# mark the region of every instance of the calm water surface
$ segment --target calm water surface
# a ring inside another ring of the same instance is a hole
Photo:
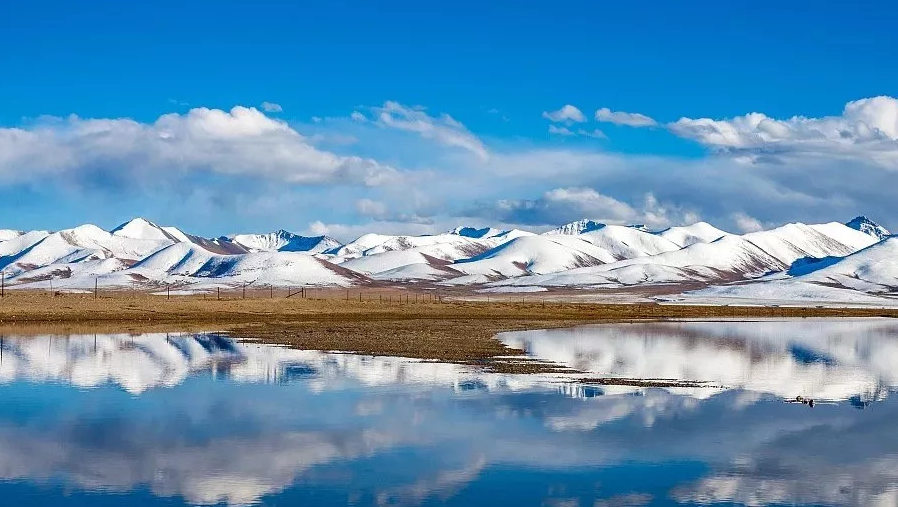
[[[516,506],[581,507],[663,505],[898,505],[898,323],[888,319],[622,324],[502,334],[501,340],[538,358],[571,366],[587,377],[698,381],[705,387],[646,388],[576,384],[560,378],[486,374],[463,366],[297,350],[238,342],[215,334],[175,335],[3,336],[0,346],[0,505],[121,506],[241,505]],[[815,401],[814,406],[794,402],[797,396]]]

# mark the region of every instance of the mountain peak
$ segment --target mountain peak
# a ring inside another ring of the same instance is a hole
[[[845,225],[859,231],[878,238],[881,240],[892,235],[890,231],[865,216],[861,215],[846,223]]]
[[[319,253],[341,245],[339,242],[327,236],[304,236],[282,229],[270,233],[258,234],[238,234],[225,239],[253,251],[278,251]]]
[[[125,238],[164,241],[173,241],[172,236],[154,223],[142,217],[137,217],[116,227],[110,231],[112,235]]]
[[[597,230],[604,228],[606,224],[589,219],[582,219],[577,221],[566,224],[545,233],[547,235],[576,235]]]

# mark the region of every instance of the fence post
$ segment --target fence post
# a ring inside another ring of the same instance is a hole
[[[94,299],[97,299],[98,295],[98,278],[99,277],[95,278],[95,286],[94,295]]]
[[[217,300],[221,301],[220,300],[220,287],[217,287]]]

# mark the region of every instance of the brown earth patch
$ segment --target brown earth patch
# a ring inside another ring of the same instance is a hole
[[[249,290],[244,300],[241,291],[223,291],[221,299],[215,294],[165,297],[141,292],[107,292],[99,294],[64,294],[58,297],[48,292],[10,291],[0,301],[0,334],[74,334],[107,332],[192,331],[210,330],[230,332],[235,337],[300,348],[427,359],[479,365],[493,371],[522,373],[560,371],[563,367],[525,359],[522,351],[507,348],[494,338],[501,331],[553,328],[603,322],[689,318],[827,317],[897,317],[898,311],[867,308],[809,308],[577,303],[520,299],[489,302],[449,299],[443,293],[416,292],[400,289],[375,289],[365,291],[355,288],[347,290],[333,289],[307,289],[306,298],[286,297],[287,291]]]

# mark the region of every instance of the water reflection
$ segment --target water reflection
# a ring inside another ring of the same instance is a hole
[[[10,505],[379,505],[494,505],[575,506],[708,504],[891,505],[898,503],[898,433],[894,428],[898,403],[884,394],[865,411],[844,402],[807,407],[785,404],[771,389],[752,389],[564,388],[546,379],[485,374],[462,366],[295,350],[235,342],[219,335],[104,336],[3,338],[0,371],[0,497]],[[819,322],[764,324],[765,332],[749,330],[739,323],[705,328],[699,323],[671,324],[678,331],[620,328],[614,336],[640,336],[679,344],[667,350],[704,351],[703,335],[719,350],[753,350],[756,364],[784,354],[795,358],[784,338],[807,325],[819,331],[800,343],[799,366],[839,370],[847,357],[871,358],[853,371],[865,373],[863,387],[871,377],[887,387],[887,360],[878,356],[892,339],[887,321],[836,323],[832,329]],[[604,364],[601,355],[614,352],[622,368],[638,355],[582,345],[611,337],[609,329],[572,331],[577,346],[549,332],[546,341],[555,343],[556,359],[590,357],[591,364]],[[826,393],[829,380],[844,382],[845,373],[815,379]],[[532,352],[543,346],[536,335],[514,335],[529,341]],[[767,333],[778,333],[766,345],[753,339]],[[678,337],[690,330],[693,342],[687,346]],[[809,342],[820,338],[832,345],[823,348]],[[748,377],[761,386],[760,375],[756,370]]]
[[[534,385],[534,380],[519,376],[486,375],[475,369],[459,365],[388,357],[372,357],[290,349],[285,347],[238,342],[224,335],[214,333],[186,334],[162,334],[11,337],[0,337],[0,383],[21,380],[64,383],[79,387],[96,387],[114,383],[135,396],[151,388],[178,385],[191,375],[207,372],[216,378],[242,382],[278,383],[307,380],[307,387],[313,390],[340,388],[347,379],[369,386],[407,384],[441,384],[464,390],[504,386],[521,389]]]
[[[800,319],[796,320],[655,322],[589,326],[569,329],[517,332],[500,335],[501,341],[512,347],[525,350],[534,357],[564,364],[596,376],[635,379],[654,379],[699,381],[721,386],[771,394],[790,399],[851,400],[859,407],[881,399],[898,384],[898,323],[892,319],[859,319],[851,320]],[[717,394],[713,388],[682,389],[697,398]]]

